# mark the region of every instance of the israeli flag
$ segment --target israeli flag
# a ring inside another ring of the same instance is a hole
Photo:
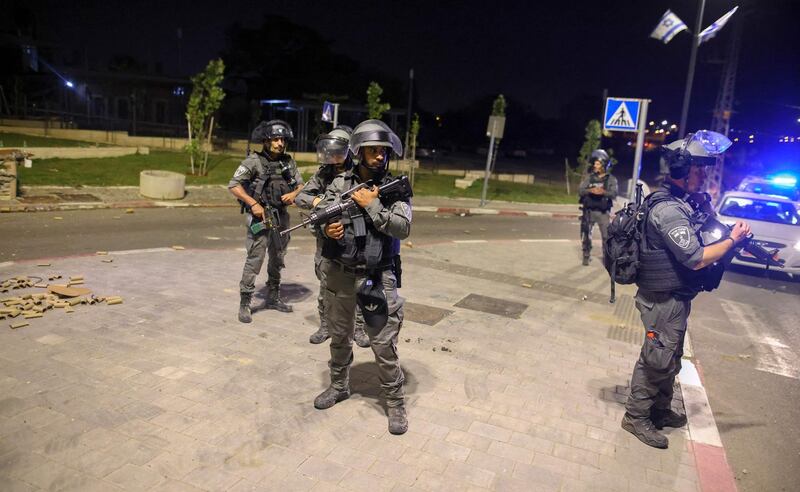
[[[661,18],[657,26],[650,35],[650,37],[661,40],[665,44],[669,42],[675,35],[687,29],[686,24],[675,14],[668,9]]]
[[[699,43],[701,44],[706,41],[714,37],[725,25],[732,16],[738,9],[738,5],[718,19],[710,25],[699,34]]]

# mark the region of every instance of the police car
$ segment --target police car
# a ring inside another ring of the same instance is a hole
[[[751,225],[754,241],[769,251],[777,250],[777,258],[785,261],[783,271],[795,278],[800,278],[800,202],[792,200],[784,196],[772,195],[742,191],[730,191],[723,196],[717,207],[718,220],[727,225],[732,225],[738,220],[743,220]],[[763,268],[763,264],[744,250],[740,250],[733,259],[732,263],[745,266]]]
[[[783,196],[792,200],[800,200],[800,189],[797,178],[793,175],[789,174],[778,174],[766,177],[756,176],[747,176],[742,180],[737,188],[738,191],[742,191],[763,194]]]

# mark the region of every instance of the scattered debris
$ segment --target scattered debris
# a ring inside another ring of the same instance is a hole
[[[740,354],[737,356],[741,359],[750,359],[752,356],[748,354]]]
[[[25,322],[20,322],[16,323],[13,323],[9,325],[11,329],[16,329],[21,328],[27,326],[29,326],[29,323]]]
[[[108,252],[106,251],[97,251],[95,254],[99,256],[109,255],[108,254]]]
[[[115,260],[111,259],[104,259],[100,261],[103,261],[101,262],[107,263],[111,263]]]
[[[407,343],[410,343],[411,339],[410,338],[406,338],[404,341]]]
[[[125,213],[128,214],[132,214],[136,211],[133,210],[135,209],[130,208],[126,209]]]
[[[447,348],[449,347],[443,346],[441,348],[442,353],[443,352],[451,352],[451,349]]]
[[[43,280],[39,277],[16,276],[3,281],[0,285],[0,293],[5,293],[11,290],[24,289],[33,287]]]
[[[526,283],[521,283],[521,287],[522,286],[526,288],[532,288],[532,284]]]
[[[49,263],[40,263],[36,265],[39,267],[44,267],[51,266],[51,264]]]
[[[59,216],[56,216],[52,218],[55,220],[63,220],[63,217]]]
[[[173,245],[172,248],[174,250],[185,250],[185,247],[178,245]]]
[[[405,244],[407,247],[412,248],[414,247],[412,241],[407,241]]]
[[[588,297],[587,295],[583,295],[582,298],[583,301],[585,301],[589,298]]]

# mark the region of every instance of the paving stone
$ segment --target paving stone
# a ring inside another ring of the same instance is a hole
[[[469,448],[452,443],[431,439],[426,444],[423,450],[429,453],[440,457],[446,460],[465,461],[471,450]]]
[[[457,462],[450,462],[445,472],[442,476],[448,480],[465,482],[483,488],[488,488],[492,482],[495,476],[494,472],[469,464]]]
[[[411,448],[408,448],[400,458],[398,461],[402,463],[418,466],[422,469],[436,473],[443,473],[447,466],[449,460],[426,452]]]
[[[148,468],[164,477],[176,480],[180,480],[184,477],[191,471],[198,467],[199,463],[191,456],[180,454],[173,454],[166,452],[160,454],[145,464],[144,467]]]
[[[377,476],[403,484],[410,486],[414,484],[418,476],[422,473],[423,469],[418,466],[396,461],[378,460],[370,467],[369,472]]]
[[[130,464],[126,464],[107,476],[106,480],[126,489],[137,490],[147,490],[163,481],[163,476],[156,472],[145,467]]]
[[[474,434],[453,429],[448,434],[445,441],[460,445],[469,448],[474,451],[475,450],[486,451],[493,441],[491,439]]]
[[[213,467],[200,467],[193,470],[184,477],[182,481],[199,488],[206,490],[226,490],[232,487],[238,482],[242,480],[240,477],[222,471]]]
[[[512,431],[498,426],[475,421],[471,424],[468,430],[470,433],[493,440],[505,442],[509,441],[512,435]]]
[[[297,472],[317,480],[331,482],[335,483],[342,479],[350,470],[350,468],[331,461],[311,456],[298,467]]]
[[[532,462],[535,453],[531,450],[521,447],[501,442],[496,441],[491,443],[487,452],[488,454],[528,464]]]
[[[171,479],[166,479],[149,490],[148,492],[203,492],[205,489],[198,488],[189,484]]]

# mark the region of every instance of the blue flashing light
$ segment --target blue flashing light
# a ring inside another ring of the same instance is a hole
[[[265,99],[260,101],[261,104],[268,104],[272,105],[277,104],[289,104],[291,101],[287,99]]]
[[[65,83],[66,86],[70,88],[73,88],[74,86],[73,82],[68,80],[66,80]]]
[[[790,175],[780,175],[774,176],[769,181],[776,186],[783,187],[792,187],[796,186],[797,182],[797,177]]]

